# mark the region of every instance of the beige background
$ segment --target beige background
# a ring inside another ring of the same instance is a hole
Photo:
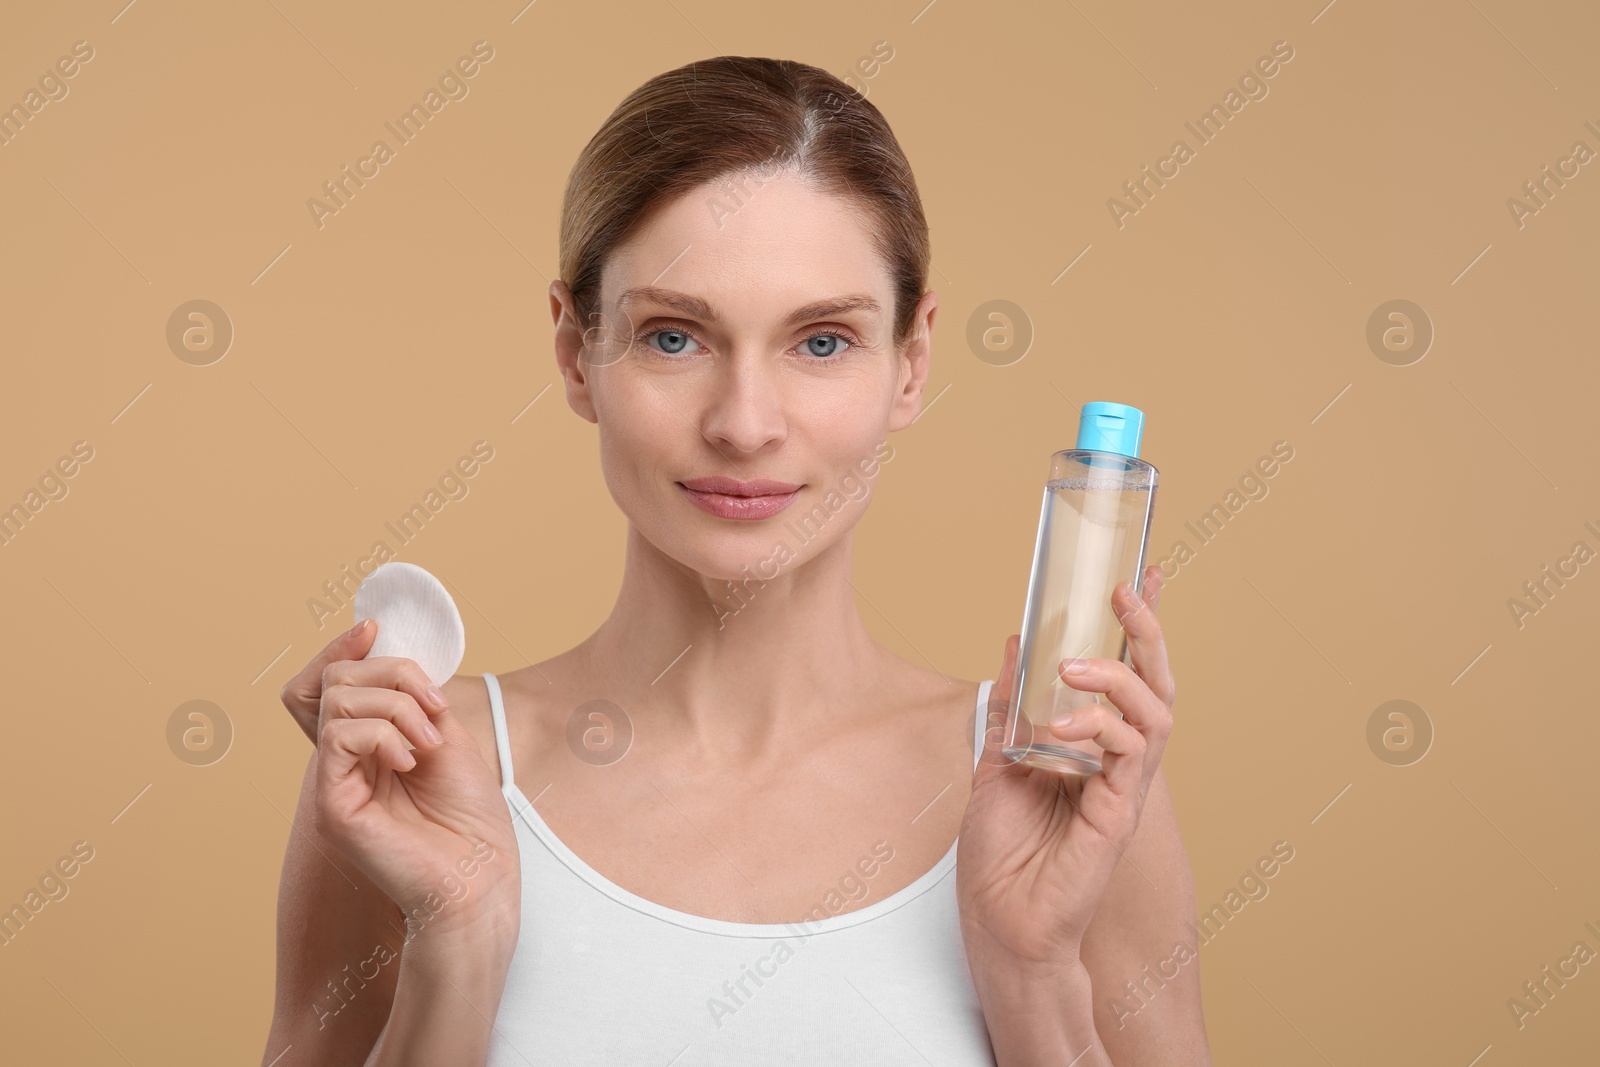
[[[1571,1064],[1595,1061],[1600,963],[1590,963],[1519,1030],[1506,1001],[1583,942],[1600,952],[1600,869],[1593,837],[1599,733],[1590,677],[1600,565],[1585,566],[1519,629],[1506,602],[1582,541],[1600,551],[1600,486],[1591,457],[1600,163],[1590,163],[1519,229],[1506,202],[1581,140],[1600,151],[1597,10],[1578,2],[1113,4],[911,3],[738,4],[685,0],[333,7],[292,0],[227,5],[111,2],[12,8],[0,37],[0,104],[19,100],[80,39],[95,55],[0,153],[5,418],[0,419],[0,504],[10,506],[80,440],[94,455],[0,554],[11,692],[0,901],[8,908],[81,839],[95,856],[0,956],[5,1043],[20,1063],[257,1063],[270,1015],[276,882],[307,745],[276,700],[281,682],[351,619],[348,608],[319,630],[306,603],[370,546],[480,438],[495,457],[399,556],[449,578],[464,598],[470,673],[507,670],[569,647],[604,618],[616,589],[624,527],[596,466],[595,429],[567,410],[555,381],[546,306],[561,188],[578,149],[625,93],[654,73],[716,52],[801,58],[842,75],[883,40],[894,54],[865,84],[913,159],[931,222],[941,306],[929,409],[895,444],[857,541],[863,617],[888,646],[957,677],[994,677],[1005,636],[1018,628],[1047,456],[1073,443],[1077,404],[1115,398],[1147,410],[1145,454],[1162,472],[1151,551],[1160,557],[1280,439],[1295,456],[1170,582],[1161,605],[1181,692],[1167,765],[1205,910],[1281,839],[1296,855],[1201,953],[1209,1031],[1218,1064]],[[305,205],[479,39],[496,52],[457,100],[319,230]],[[1281,39],[1295,58],[1121,230],[1106,205]],[[1419,304],[1436,332],[1424,359],[1394,367],[1367,346],[1367,319],[1394,298]],[[179,361],[164,336],[175,308],[213,300],[234,324],[232,348],[209,367]],[[188,766],[166,741],[173,710],[199,698],[223,708],[235,735],[219,763]],[[1390,699],[1414,701],[1435,733],[1425,759],[1393,766],[1368,747],[1367,720]],[[1026,356],[979,359],[964,339],[969,319],[993,298],[1018,304],[1034,333]]]

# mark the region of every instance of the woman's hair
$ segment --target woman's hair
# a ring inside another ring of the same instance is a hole
[[[825,70],[789,60],[726,56],[694,62],[655,76],[631,93],[608,117],[577,158],[565,189],[560,230],[560,272],[572,292],[580,326],[597,323],[601,275],[607,257],[655,211],[702,184],[752,170],[766,181],[785,168],[859,204],[872,220],[874,241],[890,269],[895,289],[894,341],[899,345],[909,337],[915,307],[924,291],[930,252],[927,226],[910,165],[882,113],[855,90]]]

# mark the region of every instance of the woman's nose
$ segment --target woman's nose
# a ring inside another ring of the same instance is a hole
[[[772,357],[756,353],[736,353],[720,363],[706,382],[711,394],[705,398],[702,419],[702,433],[715,444],[724,444],[740,452],[751,453],[784,439],[786,432],[786,414],[784,409],[780,368]]]

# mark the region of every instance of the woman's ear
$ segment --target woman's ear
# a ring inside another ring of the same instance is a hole
[[[896,397],[891,411],[890,430],[899,430],[910,424],[921,410],[921,395],[929,373],[931,356],[931,336],[938,305],[938,295],[930,289],[920,299],[913,313],[910,337],[898,361],[900,376]]]
[[[569,407],[588,421],[596,424],[598,420],[591,393],[588,366],[584,359],[585,334],[580,325],[574,299],[566,283],[558,279],[551,283],[549,293],[551,313],[554,325],[554,342],[558,368],[564,380]]]

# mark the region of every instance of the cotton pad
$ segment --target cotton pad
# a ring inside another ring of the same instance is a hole
[[[464,656],[465,632],[460,613],[446,588],[428,571],[411,563],[392,561],[378,567],[362,581],[354,597],[355,619],[374,618],[378,631],[367,657],[396,656],[415,660],[435,685],[441,685],[454,675]]]

